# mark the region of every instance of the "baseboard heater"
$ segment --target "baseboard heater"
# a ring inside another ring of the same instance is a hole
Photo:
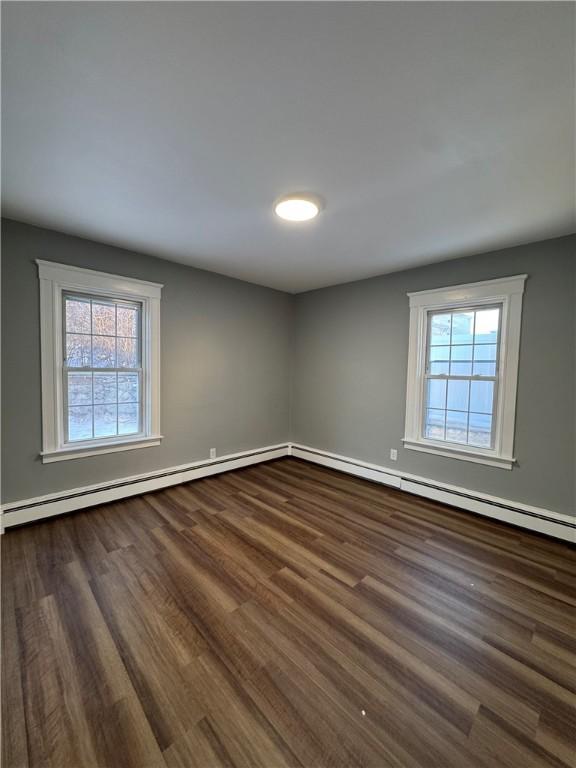
[[[151,492],[174,485],[290,455],[308,461],[446,504],[576,544],[576,517],[479,493],[359,460],[296,444],[285,443],[227,455],[214,459],[201,461],[110,482],[5,504],[2,508],[2,529],[132,496]]]
[[[334,454],[311,447],[294,444],[290,448],[293,456],[302,459],[396,488],[403,491],[417,495],[540,533],[559,538],[572,543],[576,543],[576,515],[569,515],[471,491],[467,489],[436,482],[432,479],[420,477],[381,466],[365,462],[349,457]]]
[[[2,529],[13,526],[80,509],[158,490],[164,488],[289,455],[290,447],[288,443],[226,455],[218,458],[188,464],[96,485],[48,495],[6,504],[2,506]]]

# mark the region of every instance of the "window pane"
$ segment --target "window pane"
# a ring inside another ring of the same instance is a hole
[[[139,406],[135,403],[131,403],[127,404],[122,404],[118,406],[118,434],[128,434],[137,433],[139,430]]]
[[[496,361],[497,346],[490,344],[483,344],[474,347],[474,360],[481,361]]]
[[[120,336],[131,337],[135,337],[139,334],[137,333],[138,321],[138,312],[135,308],[118,305],[117,308],[117,334]]]
[[[426,413],[425,436],[432,439],[444,439],[445,410],[427,409]]]
[[[435,314],[431,316],[430,329],[430,345],[443,345],[450,343],[451,315],[449,314]]]
[[[446,400],[446,380],[433,380],[428,380],[427,406],[431,408],[437,408],[444,409]]]
[[[444,374],[448,374],[449,370],[449,364],[446,360],[446,362],[431,362],[429,365],[429,373],[436,375]]]
[[[475,343],[496,343],[498,334],[500,308],[490,308],[492,309],[479,310],[476,312],[475,329]]]
[[[116,339],[112,337],[102,336],[92,336],[93,349],[92,362],[93,367],[101,368],[116,367]]]
[[[123,338],[117,338],[118,352],[118,360],[117,367],[134,368],[138,367],[137,348],[137,343],[135,339]]]
[[[446,413],[446,440],[451,442],[466,443],[467,441],[467,424],[468,416],[467,412],[452,411],[448,410]]]
[[[68,405],[72,406],[77,405],[92,404],[92,373],[68,373]]]
[[[89,334],[91,330],[90,319],[90,301],[79,300],[66,298],[65,302],[66,320],[66,331],[73,333],[82,333]]]
[[[68,367],[90,367],[91,363],[91,337],[86,335],[66,334],[66,355]]]
[[[470,404],[470,408],[473,412],[492,414],[493,400],[494,382],[490,381],[471,381]]]
[[[132,402],[130,403],[139,402],[139,378],[138,374],[126,373],[120,373],[118,376],[118,402],[123,403]]]
[[[116,373],[111,373],[105,374],[99,373],[94,373],[94,403],[100,404],[117,402],[117,392]]]
[[[70,441],[77,440],[88,439],[92,438],[92,406],[77,406],[68,408],[68,436]]]
[[[492,376],[496,376],[496,362],[474,362],[473,367],[473,375]]]
[[[451,360],[462,361],[472,361],[472,350],[473,349],[471,345],[460,345],[451,347]]]
[[[454,312],[452,318],[452,344],[471,344],[473,340],[474,318],[474,311],[470,312]]]
[[[467,376],[471,375],[472,366],[472,362],[452,362],[450,365],[450,374],[457,376]]]
[[[447,408],[453,410],[468,411],[469,380],[449,380],[448,385]]]
[[[449,360],[450,354],[450,346],[437,346],[430,348],[429,357],[430,361]]]
[[[491,435],[492,417],[486,414],[472,413],[469,414],[469,429],[468,444],[486,448],[491,448]]]
[[[116,308],[114,304],[93,302],[92,307],[92,334],[112,336],[116,334],[116,318],[115,314]]]
[[[116,404],[107,404],[103,405],[94,405],[94,437],[100,437],[111,436],[117,434],[117,408]]]

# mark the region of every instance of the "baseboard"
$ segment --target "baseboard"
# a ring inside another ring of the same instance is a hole
[[[459,508],[567,541],[576,544],[576,518],[572,516],[451,485],[386,467],[365,462],[352,458],[297,444],[291,444],[291,455],[318,464],[390,486],[414,494],[454,506]]]
[[[99,484],[5,504],[1,507],[1,517],[2,529],[112,501],[135,495],[151,492],[167,487],[289,455],[290,444],[280,444],[227,455],[211,460],[200,461]]]
[[[496,497],[348,457],[297,444],[286,443],[227,455],[211,460],[200,461],[99,484],[5,504],[1,508],[1,529],[149,492],[289,455],[463,509],[570,542],[576,542],[576,519],[568,515]]]

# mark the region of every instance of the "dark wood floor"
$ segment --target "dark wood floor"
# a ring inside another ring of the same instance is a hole
[[[403,767],[444,768],[574,766],[575,645],[575,551],[570,546],[290,458],[8,531],[3,538],[3,768],[55,765],[59,768],[157,766],[180,768],[304,766],[308,768]]]

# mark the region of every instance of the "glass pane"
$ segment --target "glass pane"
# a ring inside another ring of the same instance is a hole
[[[122,403],[135,402],[139,401],[139,378],[138,374],[126,373],[120,373],[118,376],[118,402]]]
[[[90,302],[85,300],[69,299],[65,299],[66,315],[66,331],[74,333],[82,333],[89,334],[91,330],[90,319]]]
[[[117,367],[134,368],[138,367],[137,348],[137,343],[136,339],[124,338],[117,338],[118,352],[118,360]]]
[[[100,437],[111,436],[117,434],[117,408],[116,404],[107,404],[103,405],[94,405],[94,437]]]
[[[112,337],[102,336],[94,336],[93,338],[93,367],[101,368],[116,367],[116,339]]]
[[[92,406],[76,406],[68,408],[68,437],[69,441],[88,439],[92,438]]]
[[[467,376],[471,375],[472,363],[470,362],[452,362],[450,365],[450,371],[451,375],[462,376]]]
[[[106,374],[98,373],[94,373],[94,403],[102,404],[103,403],[112,403],[117,402],[117,392],[116,373],[110,373]]]
[[[92,334],[112,336],[116,334],[116,308],[114,304],[93,302],[92,307]]]
[[[490,308],[492,309],[479,310],[476,312],[475,329],[475,343],[496,343],[498,335],[499,317],[500,312],[499,308]]]
[[[453,410],[468,411],[469,380],[450,380],[448,383],[447,408]]]
[[[446,380],[436,380],[432,379],[427,382],[428,389],[427,396],[427,406],[431,408],[437,408],[444,409],[446,400]]]
[[[83,335],[70,334],[66,333],[66,349],[67,365],[70,367],[90,367],[91,363],[91,337]]]
[[[451,347],[451,360],[464,361],[468,361],[472,360],[472,349],[473,349],[471,345],[460,345]]]
[[[455,312],[452,316],[452,344],[471,344],[473,340],[474,318],[474,311],[470,312]]]
[[[68,373],[68,405],[83,405],[92,403],[92,373]]]
[[[451,315],[449,314],[435,314],[431,316],[430,329],[430,345],[445,345],[450,343]]]
[[[429,373],[436,375],[444,374],[448,374],[449,370],[449,362],[431,362],[429,365]]]
[[[490,344],[482,344],[474,347],[474,360],[483,361],[496,361],[496,356],[497,346]]]
[[[437,439],[444,440],[445,410],[427,409],[426,413],[425,432],[425,436],[432,439]]]
[[[446,440],[451,442],[466,443],[467,441],[467,424],[468,414],[464,412],[454,411],[446,411]]]
[[[496,376],[496,362],[474,362],[473,367],[473,375],[492,376]]]
[[[134,308],[117,305],[117,332],[118,336],[135,337],[139,334],[137,332],[138,322],[138,311]]]
[[[429,357],[430,361],[449,360],[450,352],[450,346],[438,346],[430,348]]]
[[[470,410],[479,413],[492,413],[493,401],[494,382],[490,381],[472,381],[470,395]]]
[[[469,427],[468,444],[486,448],[491,448],[491,436],[492,416],[485,414],[471,413],[469,415]]]
[[[122,404],[118,406],[118,434],[128,434],[137,433],[139,430],[139,406],[135,403],[131,403],[127,404]]]

